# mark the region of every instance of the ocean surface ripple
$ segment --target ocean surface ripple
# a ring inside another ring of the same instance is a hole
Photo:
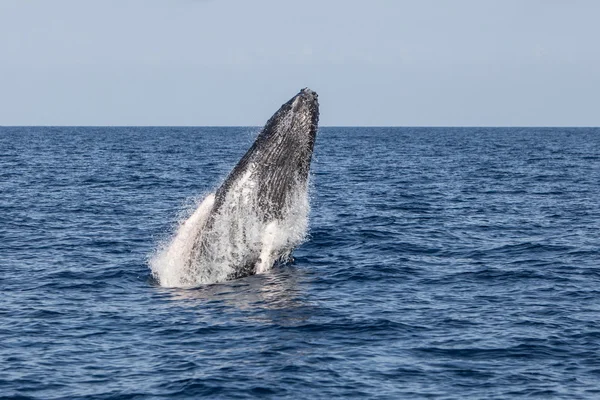
[[[191,399],[203,396],[214,398],[482,398],[600,398],[600,263],[600,128],[322,128],[318,135],[313,164],[310,240],[296,250],[294,263],[277,267],[266,274],[193,289],[161,288],[151,277],[148,260],[204,195],[218,186],[250,145],[259,128],[4,128],[0,130],[0,397],[8,399]]]

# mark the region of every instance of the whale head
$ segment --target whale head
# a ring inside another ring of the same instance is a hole
[[[319,106],[317,93],[308,88],[304,88],[287,102],[283,104],[279,110],[272,116],[266,124],[261,134],[265,136],[265,139],[275,136],[279,137],[281,141],[287,143],[288,148],[296,148],[304,157],[308,156],[309,164],[312,153],[316,136],[319,118]]]
[[[295,120],[300,126],[301,129],[305,129],[315,133],[318,125],[319,113],[318,94],[308,88],[304,88],[295,96],[289,101],[290,105],[290,109],[283,112],[291,113]]]
[[[305,88],[281,106],[279,110],[270,118],[258,136],[248,155],[252,154],[252,160],[262,166],[256,170],[256,175],[261,183],[258,192],[259,201],[265,210],[271,210],[271,214],[279,214],[294,192],[304,191],[307,184],[314,146],[318,127],[319,113],[318,94],[307,88]]]
[[[318,94],[306,87],[281,106],[268,121],[249,150],[242,158],[216,193],[216,198],[213,211],[219,211],[229,195],[237,196],[238,191],[245,194],[247,201],[255,201],[265,218],[280,217],[286,212],[286,208],[294,197],[306,191],[319,118]],[[243,186],[246,190],[236,190]]]

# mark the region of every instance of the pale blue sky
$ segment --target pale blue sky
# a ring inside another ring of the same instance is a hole
[[[477,126],[600,126],[600,0],[133,0],[0,0],[0,125],[262,125],[279,106],[305,85],[320,93],[322,125]]]

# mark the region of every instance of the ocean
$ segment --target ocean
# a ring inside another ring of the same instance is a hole
[[[503,399],[525,398],[600,399],[600,128],[320,128],[312,164],[310,226],[308,238],[294,253],[294,261],[260,275],[187,289],[161,287],[151,273],[148,261],[206,195],[215,190],[251,144],[259,128],[229,127],[0,127],[0,397],[4,399],[146,399],[244,398]]]

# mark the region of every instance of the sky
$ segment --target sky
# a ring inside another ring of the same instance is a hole
[[[84,125],[259,126],[304,86],[319,92],[322,126],[600,126],[600,0],[179,0],[0,0],[0,125]]]

